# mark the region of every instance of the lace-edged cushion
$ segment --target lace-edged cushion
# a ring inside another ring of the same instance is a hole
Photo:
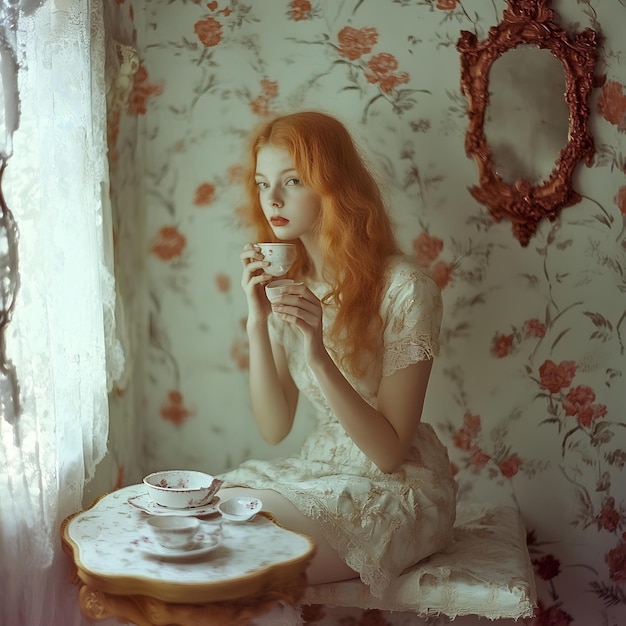
[[[531,617],[536,606],[537,597],[532,565],[526,543],[526,530],[519,511],[513,506],[466,505],[460,504],[457,513],[457,522],[454,529],[454,540],[450,547],[409,568],[387,588],[382,597],[378,598],[372,595],[366,585],[357,579],[311,586],[307,588],[302,604],[319,604],[332,606],[412,612],[422,616],[443,614],[454,620],[457,616],[478,615],[491,620],[509,618]]]

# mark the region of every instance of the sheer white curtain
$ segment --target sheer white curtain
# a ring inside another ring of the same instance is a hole
[[[42,6],[31,11],[21,10],[13,31],[18,72],[19,120],[3,182],[7,206],[12,210],[19,232],[19,282],[13,316],[6,332],[6,356],[13,362],[19,386],[19,415],[11,419],[6,385],[2,387],[4,414],[0,420],[0,625],[5,626],[69,626],[82,623],[73,586],[68,579],[67,557],[60,549],[59,525],[67,515],[82,508],[83,486],[105,453],[108,429],[107,390],[122,368],[123,357],[115,341],[112,314],[115,304],[111,263],[110,233],[105,232],[109,219],[104,68],[104,38],[101,0],[34,0]],[[3,81],[5,98],[11,100],[10,81]],[[0,0],[17,7],[18,0]]]

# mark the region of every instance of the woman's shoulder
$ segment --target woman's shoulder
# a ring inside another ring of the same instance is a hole
[[[428,270],[418,264],[417,259],[411,256],[403,254],[393,256],[388,259],[386,271],[386,288],[387,292],[412,286],[414,288],[421,285],[425,285],[433,289],[438,290],[437,286]]]
[[[409,337],[408,349],[414,349],[410,346],[420,345],[420,361],[423,355],[421,351],[426,344],[427,350],[423,354],[434,355],[438,350],[437,339],[439,335],[443,311],[443,303],[440,289],[426,268],[421,267],[413,257],[405,256],[397,256],[389,259],[387,270],[387,288],[382,300],[380,313],[385,325],[385,335],[390,345],[395,345],[404,338]]]

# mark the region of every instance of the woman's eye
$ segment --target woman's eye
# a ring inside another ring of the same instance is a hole
[[[259,189],[263,189],[261,190],[267,189],[268,185],[266,182],[262,181],[257,181],[256,184]]]
[[[296,178],[291,178],[286,181],[287,186],[288,185],[296,185],[300,184],[300,180]]]

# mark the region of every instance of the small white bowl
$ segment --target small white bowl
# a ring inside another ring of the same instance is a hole
[[[256,514],[262,510],[262,501],[256,498],[242,497],[233,497],[220,502],[217,507],[223,518],[232,521],[243,522],[252,520]]]
[[[148,495],[152,501],[161,506],[174,509],[186,509],[204,506],[212,500],[222,484],[222,481],[208,474],[202,472],[189,470],[168,470],[151,473],[142,480],[147,488]]]

